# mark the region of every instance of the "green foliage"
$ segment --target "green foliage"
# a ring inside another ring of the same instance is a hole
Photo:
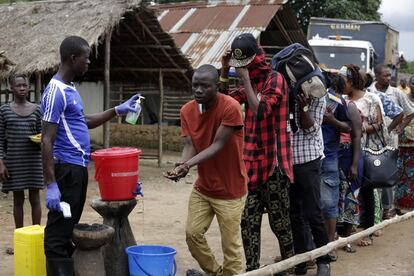
[[[414,60],[412,61],[407,62],[407,64],[406,68],[402,69],[401,70],[402,73],[406,73],[409,74],[414,75]]]
[[[290,0],[288,3],[297,14],[298,21],[306,33],[310,17],[322,17],[335,18],[348,19],[361,20],[376,21],[380,20],[380,15],[378,11],[382,0]]]

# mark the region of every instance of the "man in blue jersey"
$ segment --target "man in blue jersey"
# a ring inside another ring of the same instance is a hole
[[[73,262],[71,258],[74,248],[71,238],[74,225],[79,222],[86,198],[88,176],[87,167],[90,155],[89,128],[95,128],[117,115],[123,115],[130,111],[135,111],[134,106],[138,95],[136,95],[124,103],[116,107],[97,114],[89,115],[84,115],[82,100],[72,81],[76,76],[80,76],[87,72],[89,62],[90,48],[87,42],[82,37],[71,36],[64,39],[60,46],[61,64],[57,73],[50,81],[43,94],[41,103],[43,116],[42,137],[42,157],[44,180],[47,186],[46,197],[46,206],[49,210],[47,224],[45,229],[44,244],[47,266],[47,276],[60,276],[73,275]],[[61,200],[70,204],[72,214],[72,218],[64,218],[60,206]]]

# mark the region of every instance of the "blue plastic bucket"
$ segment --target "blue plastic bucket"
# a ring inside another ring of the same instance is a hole
[[[125,250],[128,256],[128,260],[130,276],[174,276],[177,270],[176,263],[174,257],[176,254],[176,250],[170,247],[158,245],[140,245],[138,246],[131,246],[126,248]]]

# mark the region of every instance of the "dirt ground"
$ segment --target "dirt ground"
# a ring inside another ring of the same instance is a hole
[[[188,197],[192,188],[192,184],[196,177],[196,171],[192,170],[189,176],[177,183],[171,182],[162,177],[162,173],[172,167],[174,162],[179,158],[177,153],[167,153],[164,159],[164,168],[157,168],[155,160],[140,160],[140,179],[143,183],[144,199],[139,201],[137,206],[129,216],[133,231],[138,244],[161,244],[174,247],[177,251],[178,276],[185,275],[185,271],[189,268],[198,268],[197,264],[192,258],[186,246],[184,230],[186,218]],[[358,252],[354,254],[350,254],[340,251],[338,261],[332,264],[332,276],[367,276],[371,275],[390,276],[394,275],[403,276],[414,276],[414,219],[386,228],[383,236],[375,239],[373,246],[365,248],[356,248]],[[0,276],[13,276],[13,257],[6,254],[5,249],[12,244],[14,224],[12,216],[12,194],[6,196],[0,195],[0,250]],[[262,230],[262,264],[270,264],[275,257],[279,256],[278,243],[270,229],[265,216]],[[94,168],[92,163],[90,167],[88,197],[86,205],[81,221],[87,223],[100,223],[103,219],[88,205],[93,198],[99,197],[98,185],[94,180]],[[221,261],[220,238],[217,222],[215,220],[207,233],[207,238],[216,255],[217,259]],[[26,213],[25,218],[25,225],[29,225],[30,221],[29,217],[30,207],[27,200],[25,206]],[[46,223],[46,210],[43,203],[43,215],[42,224]],[[307,275],[314,275],[317,271],[314,269],[309,271]]]

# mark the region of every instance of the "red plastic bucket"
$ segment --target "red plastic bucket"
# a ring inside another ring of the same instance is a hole
[[[142,152],[141,150],[134,148],[128,148],[114,147],[112,148],[97,150],[91,154],[92,158],[95,163],[95,180],[98,181],[101,196],[102,200],[109,201],[129,200],[134,198],[138,180],[139,164],[139,156]]]

